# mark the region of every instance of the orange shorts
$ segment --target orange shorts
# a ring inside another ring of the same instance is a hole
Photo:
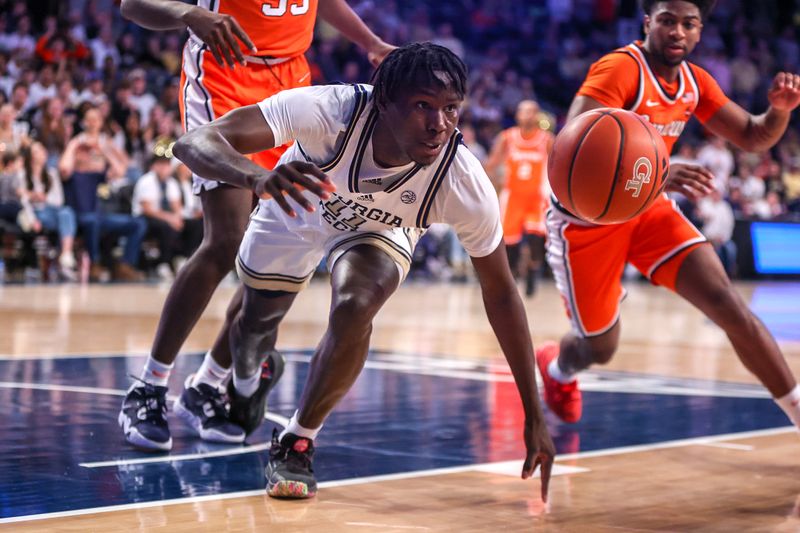
[[[180,109],[183,126],[186,131],[207,123],[236,108],[257,103],[285,89],[309,86],[311,81],[309,66],[303,54],[276,64],[261,63],[250,60],[244,65],[237,64],[234,68],[220,67],[206,48],[188,40],[184,48],[181,80]],[[271,170],[286,149],[287,145],[247,156],[260,165]],[[218,186],[219,182],[207,180],[194,175],[193,185],[195,193]]]
[[[679,267],[689,252],[706,240],[702,234],[681,212],[675,203],[663,195],[645,213],[625,223],[613,225],[595,226],[580,225],[567,220],[554,209],[549,210],[547,216],[547,260],[552,269],[569,317],[577,334],[586,337],[604,333],[614,326],[619,317],[619,304],[626,294],[621,282],[626,263],[630,263],[653,283],[674,290]]]
[[[544,214],[547,207],[547,199],[541,194],[528,194],[516,193],[506,190],[502,194],[504,243],[508,245],[513,245],[521,242],[524,234],[533,234],[544,236],[545,232]]]

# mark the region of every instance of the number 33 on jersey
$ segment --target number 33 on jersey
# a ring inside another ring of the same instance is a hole
[[[312,42],[314,26],[317,12],[318,0],[199,0],[198,5],[212,11],[233,16],[252,40],[257,49],[257,56],[276,58],[288,58],[297,56],[305,52]],[[242,50],[245,55],[254,55],[243,46]]]

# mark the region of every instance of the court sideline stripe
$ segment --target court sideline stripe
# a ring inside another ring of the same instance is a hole
[[[644,445],[629,446],[586,452],[559,455],[557,463],[565,460],[580,459],[641,452],[699,444],[704,444],[730,440],[778,435],[797,431],[793,425],[784,427],[685,439]],[[221,500],[243,497],[265,495],[265,489],[247,491],[150,502],[118,505],[7,518],[0,519],[0,524],[69,517],[98,513],[139,509],[153,507]],[[490,466],[509,463],[510,462],[488,463],[426,470],[394,474],[372,476],[318,483],[320,488],[329,488],[370,483],[475,471]]]

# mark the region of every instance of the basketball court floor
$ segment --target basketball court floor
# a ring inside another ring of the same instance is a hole
[[[271,396],[269,418],[244,446],[210,445],[196,438],[170,413],[175,446],[170,454],[146,454],[127,447],[115,420],[130,374],[139,375],[168,288],[154,285],[0,287],[0,530],[17,531],[366,531],[666,531],[800,531],[800,437],[762,387],[740,365],[723,334],[695,310],[668,292],[633,281],[623,304],[623,346],[613,362],[584,376],[585,415],[579,424],[564,425],[547,412],[547,421],[559,452],[547,506],[539,502],[539,480],[520,480],[523,414],[515,386],[483,312],[478,285],[406,283],[377,317],[369,363],[355,386],[330,417],[319,439],[315,468],[322,487],[311,501],[279,501],[265,497],[263,472],[271,431],[287,422],[303,384],[311,354],[324,329],[329,299],[327,283],[320,281],[301,294],[282,327],[278,344],[289,361],[284,377]],[[800,282],[767,282],[738,285],[754,310],[777,336],[794,372],[800,375]],[[233,287],[221,287],[179,359],[171,381],[171,392],[178,395],[185,376],[194,370],[216,334]],[[554,287],[546,281],[535,297],[526,301],[535,343],[557,338],[569,327]]]

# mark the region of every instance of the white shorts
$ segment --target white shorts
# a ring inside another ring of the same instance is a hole
[[[274,202],[261,202],[253,213],[239,249],[236,260],[236,267],[239,277],[248,287],[265,290],[298,292],[306,287],[320,261],[327,256],[327,270],[332,271],[335,263],[345,252],[356,245],[365,244],[375,246],[387,254],[396,263],[401,282],[409,272],[414,249],[423,231],[415,228],[395,228],[377,231],[341,231],[335,229],[322,219],[319,208],[314,214],[297,208],[297,218],[290,217]]]

